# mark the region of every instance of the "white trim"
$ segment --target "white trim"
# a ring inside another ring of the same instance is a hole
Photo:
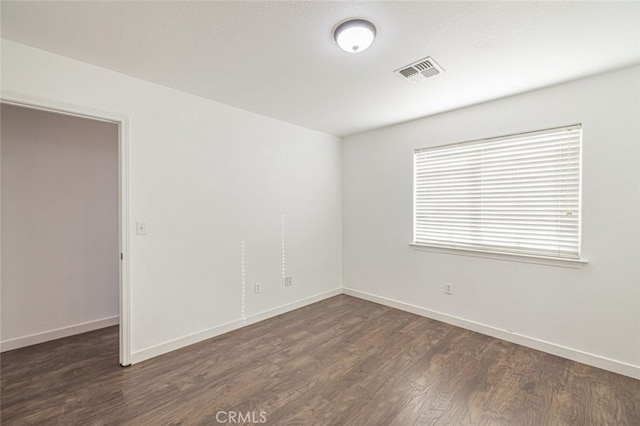
[[[633,378],[640,379],[640,366],[634,365],[600,356],[564,346],[483,324],[417,306],[403,302],[379,296],[353,289],[344,288],[342,293],[355,297],[439,321],[527,347],[547,353]]]
[[[208,329],[203,331],[179,338],[154,346],[143,349],[132,353],[131,360],[133,364],[141,362],[160,355],[203,341],[247,326],[294,310],[344,293],[341,288],[332,290],[274,308],[249,316],[245,320],[240,319]]]
[[[129,194],[129,122],[128,117],[124,116],[119,123],[119,171],[118,175],[119,181],[119,201],[120,205],[119,214],[120,229],[119,242],[120,255],[119,282],[120,303],[119,304],[119,316],[124,319],[120,322],[119,334],[120,340],[120,348],[119,363],[123,366],[127,366],[131,364],[131,323],[130,302],[131,298],[130,289],[129,246],[129,207],[130,203]]]
[[[118,123],[127,118],[124,115],[77,105],[29,95],[22,94],[15,92],[4,90],[0,90],[0,100],[4,103],[17,106],[69,115],[83,118],[87,118],[100,121]]]
[[[119,324],[119,316],[114,316],[101,319],[47,331],[21,337],[10,339],[0,342],[0,352],[4,352],[50,341],[107,327]]]
[[[119,159],[119,169],[118,173],[119,185],[119,223],[120,229],[119,234],[119,247],[123,257],[120,263],[119,274],[119,303],[120,307],[119,318],[120,352],[119,356],[120,364],[124,366],[131,364],[130,317],[130,285],[129,262],[129,130],[129,118],[125,115],[86,107],[4,90],[0,90],[0,101],[4,103],[24,107],[96,120],[117,123],[119,127],[118,153]]]

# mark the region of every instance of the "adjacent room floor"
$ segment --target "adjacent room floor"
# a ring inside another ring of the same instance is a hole
[[[2,425],[47,424],[82,425],[204,425],[230,423],[288,425],[640,425],[640,381],[352,297],[341,295],[126,368],[118,366],[118,329],[112,327],[2,354]]]

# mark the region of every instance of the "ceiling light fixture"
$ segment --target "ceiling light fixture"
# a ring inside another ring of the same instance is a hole
[[[376,28],[373,23],[363,19],[353,19],[342,23],[335,28],[334,33],[334,38],[338,45],[344,50],[350,53],[358,53],[363,51],[371,45],[376,35]]]

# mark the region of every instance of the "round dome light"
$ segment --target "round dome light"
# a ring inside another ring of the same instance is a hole
[[[347,52],[352,53],[358,53],[363,51],[371,45],[376,35],[376,27],[369,21],[362,19],[354,19],[345,22],[337,26],[334,32],[334,39],[341,48]]]

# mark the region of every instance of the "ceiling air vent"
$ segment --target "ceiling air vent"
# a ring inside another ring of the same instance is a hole
[[[445,72],[431,57],[427,57],[412,64],[403,67],[394,71],[396,73],[402,78],[412,83],[417,83],[427,78]]]

